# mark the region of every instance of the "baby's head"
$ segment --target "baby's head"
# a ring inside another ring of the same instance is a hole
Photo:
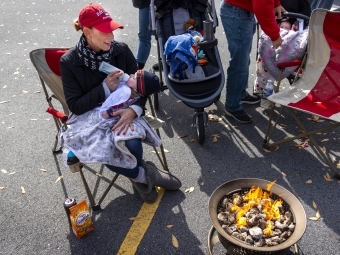
[[[134,75],[130,75],[130,77],[126,84],[135,91],[141,96],[147,97],[155,92],[160,89],[160,85],[158,76],[153,73],[141,70],[138,70]]]
[[[282,19],[280,23],[280,28],[284,29],[289,30],[291,29],[292,25],[288,19]]]

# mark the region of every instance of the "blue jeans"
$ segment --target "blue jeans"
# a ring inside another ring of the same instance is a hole
[[[317,8],[321,8],[330,10],[333,4],[334,0],[314,0],[314,1],[311,6],[311,9],[312,11]]]
[[[139,166],[141,166],[142,162],[143,153],[143,149],[141,141],[141,139],[130,139],[132,140],[127,140],[125,141],[125,145],[127,148],[131,153],[131,154],[135,156],[137,160],[137,165],[136,167],[132,169],[128,169],[114,166],[110,165],[106,165],[106,167],[110,169],[112,171],[125,176],[129,178],[133,178],[133,179],[137,177],[139,172]]]
[[[221,0],[220,9],[220,14],[221,20],[226,36],[228,44],[228,49],[230,53],[230,57],[229,66],[227,70],[226,89],[226,100],[225,107],[227,111],[235,112],[242,109],[241,99],[249,95],[247,91],[248,83],[250,59],[250,55],[253,37],[256,30],[256,23],[253,14],[241,8],[229,4]]]
[[[148,7],[144,7],[146,8],[139,9],[139,29],[138,34],[139,42],[137,51],[136,56],[136,61],[139,63],[145,64],[147,60],[150,53],[151,47],[151,38],[152,32],[149,26],[150,26],[150,8]]]

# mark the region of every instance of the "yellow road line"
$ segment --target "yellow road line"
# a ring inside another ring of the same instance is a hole
[[[154,215],[155,215],[157,209],[164,194],[165,190],[162,188],[157,188],[158,193],[158,197],[156,201],[152,204],[144,203],[143,204],[130,229],[121,245],[117,255],[133,255],[135,254],[140,243],[150,224]]]

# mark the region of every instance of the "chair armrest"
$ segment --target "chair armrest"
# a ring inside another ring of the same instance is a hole
[[[279,69],[283,69],[287,67],[297,66],[301,65],[302,61],[303,60],[291,60],[293,61],[285,62],[281,62],[277,64],[277,66]]]
[[[65,113],[61,112],[58,111],[51,107],[50,107],[45,111],[57,118],[61,120],[62,123],[64,123],[68,120],[68,116]]]

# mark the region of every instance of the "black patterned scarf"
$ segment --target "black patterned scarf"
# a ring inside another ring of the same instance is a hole
[[[83,62],[86,66],[92,70],[99,70],[99,66],[102,61],[104,61],[110,63],[110,60],[112,55],[113,49],[113,45],[111,44],[110,50],[106,51],[94,52],[87,42],[85,37],[86,36],[82,35],[79,40],[76,47],[77,49],[77,53],[79,57]]]

